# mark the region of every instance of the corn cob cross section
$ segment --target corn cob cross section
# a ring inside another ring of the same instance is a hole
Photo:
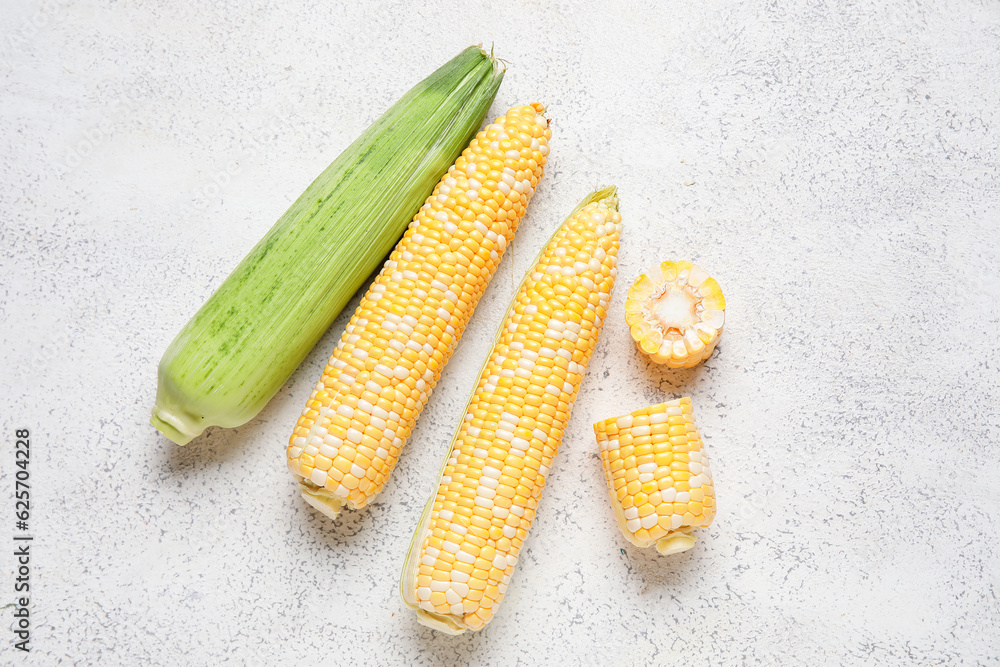
[[[686,550],[694,544],[693,528],[711,525],[716,508],[710,465],[703,449],[701,437],[694,422],[691,400],[685,397],[598,422],[594,426],[613,508],[622,533],[633,544],[640,547],[655,545],[660,553],[667,554]]]
[[[612,187],[591,194],[558,230],[526,276],[499,331],[464,418],[453,439],[435,493],[429,501],[414,536],[401,581],[401,594],[423,624],[451,634],[480,629],[493,617],[503,597],[535,513],[551,462],[557,451],[578,390],[604,320],[616,274],[621,217],[617,210],[616,190]]]
[[[417,419],[511,239],[542,176],[551,132],[541,104],[515,107],[479,133],[437,185],[412,222],[350,320],[290,437],[287,453],[288,468],[299,479],[304,500],[334,518],[344,504],[355,510],[366,505],[384,486]]]
[[[629,291],[625,306],[627,322],[637,347],[653,361],[674,368],[691,368],[709,358],[717,345],[723,327],[725,315],[725,300],[718,282],[700,267],[685,261],[666,261],[637,278]]]

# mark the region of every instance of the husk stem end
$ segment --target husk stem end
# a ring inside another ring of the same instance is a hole
[[[149,423],[170,440],[181,446],[185,445],[202,433],[203,429],[193,427],[181,418],[160,407],[155,407]]]
[[[669,555],[679,553],[688,550],[695,544],[696,540],[695,536],[682,532],[675,532],[667,535],[659,539],[656,543],[656,550],[662,555]]]

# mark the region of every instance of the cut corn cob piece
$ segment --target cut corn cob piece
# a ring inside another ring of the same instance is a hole
[[[181,446],[212,425],[236,427],[252,419],[285,382],[396,242],[433,186],[479,128],[504,75],[493,59],[479,48],[471,46],[409,91],[323,171],[263,237],[169,345],[159,364],[157,397],[150,423]]]
[[[692,368],[711,356],[721,334],[724,322],[725,300],[718,282],[699,267],[685,261],[666,261],[639,277],[630,288],[626,302],[626,319],[638,348],[655,362],[674,368]]]
[[[507,587],[536,510],[551,462],[557,452],[571,409],[604,320],[614,282],[621,224],[615,187],[591,193],[557,231],[525,277],[501,327],[464,417],[453,439],[436,490],[426,506],[410,546],[401,581],[401,595],[424,625],[452,634],[480,629],[493,617]]]
[[[288,468],[299,479],[304,500],[329,516],[336,517],[343,505],[356,509],[363,507],[383,488],[416,421],[509,243],[543,174],[551,132],[541,104],[514,107],[480,132],[436,186],[368,291],[342,335],[291,436],[287,450]]]
[[[690,548],[696,542],[691,529],[711,525],[716,509],[711,471],[695,422],[690,398],[686,397],[635,411],[624,416],[597,422],[594,426],[613,508],[621,531],[630,542],[639,547],[655,545],[661,554],[676,553]]]

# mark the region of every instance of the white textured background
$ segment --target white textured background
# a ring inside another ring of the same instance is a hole
[[[991,1],[633,3],[611,7],[539,2],[423,5],[383,1],[331,8],[327,2],[5,2],[0,8],[0,539],[0,606],[13,601],[13,428],[33,429],[33,654],[26,659],[11,649],[8,608],[0,630],[0,662],[14,664],[375,664],[379,665],[996,664],[1000,650],[1000,352],[1000,5]],[[555,121],[551,162],[521,229],[379,502],[333,524],[303,504],[283,461],[286,438],[346,319],[346,313],[260,416],[239,430],[214,430],[181,450],[148,425],[159,357],[176,332],[315,175],[396,98],[463,47],[490,42],[511,65],[490,117],[517,103],[544,101]],[[611,181],[620,187],[625,227],[618,292],[517,571],[497,618],[481,633],[451,639],[420,627],[396,594],[399,568],[454,425],[517,279],[548,234],[588,190]],[[669,559],[630,547],[619,535],[606,499],[591,422],[680,395],[691,395],[716,475],[720,514],[692,551]],[[663,372],[643,362],[630,344],[621,309],[627,287],[640,271],[666,257],[696,260],[720,280],[729,302],[726,332],[717,354],[697,371]]]

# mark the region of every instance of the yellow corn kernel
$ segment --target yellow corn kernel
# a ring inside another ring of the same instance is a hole
[[[551,132],[541,104],[514,107],[478,134],[443,177],[417,214],[350,320],[288,441],[287,460],[290,471],[298,478],[304,500],[334,518],[345,504],[354,510],[365,506],[384,486],[406,440],[511,239],[543,172]],[[306,476],[302,463],[303,457],[320,454],[332,460],[340,479],[315,464]],[[497,206],[469,219],[471,209],[483,202],[497,202]]]
[[[690,398],[686,397],[654,406],[637,410],[626,416],[607,419],[594,424],[613,508],[621,530],[625,537],[636,546],[647,547],[655,543],[658,551],[663,554],[676,553],[689,548],[695,543],[692,528],[711,525],[715,515],[715,497],[710,466],[702,447],[701,437],[695,425]],[[640,463],[623,451],[622,435],[652,432],[653,462]],[[634,475],[634,481],[624,487],[610,481]],[[671,423],[670,434],[654,427]]]

